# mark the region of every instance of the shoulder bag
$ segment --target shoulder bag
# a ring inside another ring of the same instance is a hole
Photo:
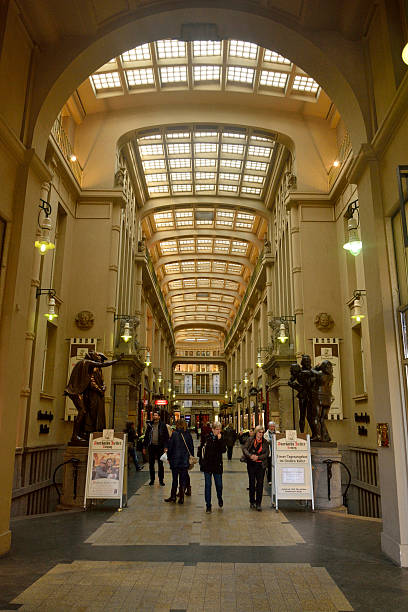
[[[195,465],[198,461],[198,459],[192,455],[191,454],[188,447],[184,437],[182,434],[180,434],[182,438],[187,450],[189,454],[189,464],[188,468],[189,470],[193,469]]]

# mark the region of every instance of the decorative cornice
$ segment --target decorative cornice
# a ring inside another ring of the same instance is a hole
[[[79,195],[79,200],[81,203],[85,201],[91,203],[96,200],[98,203],[102,200],[111,202],[115,204],[119,204],[121,208],[125,208],[127,203],[122,188],[113,188],[111,189],[82,189]]]

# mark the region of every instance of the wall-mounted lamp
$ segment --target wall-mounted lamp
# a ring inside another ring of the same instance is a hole
[[[146,355],[145,364],[148,368],[151,364],[150,352],[148,348],[146,351]]]
[[[228,393],[226,389],[224,396],[225,399],[228,399]]]
[[[47,251],[55,248],[55,244],[50,241],[50,234],[52,226],[50,217],[52,210],[52,206],[46,201],[40,198],[40,202],[39,206],[40,210],[38,216],[38,225],[41,230],[41,235],[38,240],[35,241],[35,246],[39,251],[41,255],[44,255]],[[45,216],[41,215],[43,212]]]
[[[404,47],[402,51],[402,59],[404,63],[408,65],[408,42]]]
[[[249,381],[247,371],[244,372],[244,376],[243,380],[244,384],[247,384]]]
[[[171,384],[169,381],[168,386],[168,393],[170,394],[172,390]]]
[[[161,384],[163,379],[162,377],[162,373],[160,369],[159,371],[157,381],[160,385]]]
[[[173,400],[176,398],[176,394],[174,390],[172,396]]]
[[[257,360],[256,364],[258,368],[261,368],[263,365],[262,357],[261,356],[261,349],[258,349]]]
[[[133,334],[133,327],[136,321],[138,322],[140,320],[136,316],[126,315],[114,315],[114,320],[124,320],[125,322],[123,328],[123,332],[121,335],[121,337],[124,341],[126,343],[133,337],[132,332]],[[130,328],[132,323],[132,329]]]
[[[353,255],[356,256],[361,252],[362,247],[362,243],[359,234],[358,230],[359,224],[359,209],[358,200],[355,200],[348,205],[347,211],[344,218],[348,219],[348,241],[342,247]],[[358,217],[357,220],[354,216],[354,214],[357,210]]]
[[[237,388],[237,384],[235,383],[234,382],[233,390],[234,394],[236,394],[238,390]]]
[[[56,318],[58,318],[58,314],[55,311],[55,304],[56,306],[55,297],[55,289],[46,289],[36,288],[36,296],[37,298],[44,294],[49,294],[48,303],[48,312],[43,314],[49,321],[53,321]]]
[[[274,318],[274,319],[279,325],[279,330],[276,339],[283,344],[287,342],[289,338],[288,330],[286,325],[288,322],[292,322],[296,325],[296,315],[286,315]]]
[[[277,338],[282,344],[287,342],[287,341],[289,338],[288,334],[286,332],[286,328],[285,323],[282,322],[280,325],[279,332]]]
[[[360,300],[361,296],[366,295],[366,290],[355,290],[353,293],[353,298],[349,301],[350,311],[350,315],[352,320],[358,323],[366,316],[362,311],[361,304]]]

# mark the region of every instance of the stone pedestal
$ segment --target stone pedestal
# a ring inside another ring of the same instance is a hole
[[[311,454],[313,481],[315,509],[338,509],[343,506],[343,500],[341,486],[341,466],[337,463],[332,464],[332,477],[330,481],[330,501],[328,498],[328,490],[327,467],[324,461],[328,459],[335,461],[341,461],[341,455],[338,450],[336,442],[311,442]]]
[[[74,458],[79,460],[77,476],[76,495],[74,499],[74,465],[71,463],[64,465],[63,488],[59,509],[69,509],[83,507],[84,503],[85,486],[88,456],[88,445],[84,446],[72,446],[68,445],[64,457],[64,462]]]

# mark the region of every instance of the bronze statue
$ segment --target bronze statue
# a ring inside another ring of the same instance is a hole
[[[98,353],[91,351],[86,354],[85,358],[78,362],[73,369],[68,384],[65,389],[64,394],[71,399],[78,411],[78,414],[75,419],[71,442],[81,442],[89,440],[90,433],[95,432],[100,432],[106,428],[105,409],[105,405],[104,398],[106,389],[102,373],[102,368],[111,366],[119,361],[122,357],[116,360],[108,361],[106,356],[102,353]]]
[[[312,440],[318,440],[318,421],[315,408],[314,396],[313,392],[317,384],[317,380],[316,371],[312,369],[311,363],[311,359],[309,355],[302,355],[301,364],[292,364],[290,369],[291,377],[287,384],[296,391],[299,402],[299,429],[302,434],[305,428],[305,423],[306,417],[312,433]]]
[[[318,410],[318,417],[319,439],[322,441],[330,441],[331,439],[325,423],[331,404],[333,401],[332,391],[333,379],[333,364],[328,360],[324,360],[320,365],[316,366],[315,370],[318,374],[318,390],[317,394]]]

